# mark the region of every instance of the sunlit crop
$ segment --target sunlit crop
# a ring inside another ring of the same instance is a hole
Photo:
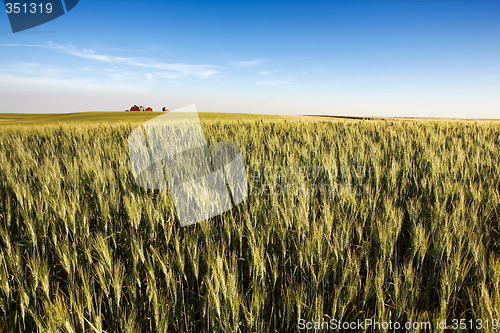
[[[255,119],[210,119],[203,122],[208,141],[233,142],[241,147],[247,168],[249,195],[245,202],[221,216],[181,229],[170,194],[163,190],[144,190],[135,186],[128,158],[127,137],[136,125],[112,124],[3,126],[0,135],[0,331],[81,332],[278,332],[297,331],[297,320],[319,321],[375,318],[379,321],[435,321],[447,318],[500,319],[500,123],[463,121],[325,120],[311,118]]]

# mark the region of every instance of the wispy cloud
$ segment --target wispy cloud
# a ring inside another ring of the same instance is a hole
[[[268,71],[263,71],[259,72],[260,75],[264,75],[264,76],[272,74],[274,72]]]
[[[203,78],[207,78],[219,73],[218,66],[205,64],[199,65],[195,65],[183,63],[165,63],[150,59],[141,59],[129,57],[122,57],[96,53],[94,50],[88,49],[78,49],[72,46],[63,46],[51,44],[51,48],[60,50],[71,55],[86,59],[115,64],[122,64],[137,67],[167,71],[180,73],[180,74],[197,76]]]
[[[287,85],[291,84],[291,82],[282,80],[275,79],[271,79],[269,80],[262,80],[255,83],[256,85],[263,86],[280,86]]]
[[[35,44],[0,44],[0,47],[44,47],[43,45]]]
[[[252,60],[251,60],[231,62],[230,65],[238,67],[252,67],[260,65],[264,63],[266,61],[263,59],[254,59]]]
[[[50,77],[30,77],[20,76],[4,73],[0,73],[0,90],[5,93],[9,92],[24,91],[34,91],[38,92],[43,91],[69,91],[80,92],[84,91],[105,92],[110,92],[137,89],[137,87],[133,87],[121,84],[97,83],[87,79],[66,79]]]
[[[2,69],[2,73],[8,73],[16,75],[32,75],[39,76],[54,77],[62,74],[68,71],[53,65],[44,65],[34,62],[15,62],[13,63],[7,63]]]
[[[0,44],[0,47],[34,47],[45,48],[59,51],[77,57],[106,63],[126,65],[135,67],[160,70],[169,72],[173,72],[178,74],[196,76],[202,78],[208,78],[219,73],[218,66],[207,64],[166,63],[151,59],[116,56],[98,53],[91,49],[81,49],[77,48],[72,45],[60,45],[51,42],[42,45],[36,44]]]

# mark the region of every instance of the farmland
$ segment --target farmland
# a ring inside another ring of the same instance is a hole
[[[127,137],[135,127],[159,114],[94,113],[59,115],[0,115],[0,331],[131,332],[296,332],[298,319],[323,322],[335,319],[346,322],[373,318],[380,322],[436,322],[443,319],[500,320],[500,121],[353,119],[243,115],[199,114],[208,141],[235,143],[240,146],[247,169],[248,197],[242,204],[218,217],[181,229],[170,194],[164,190],[142,190],[134,184],[128,156]],[[373,332],[372,326],[360,331]]]

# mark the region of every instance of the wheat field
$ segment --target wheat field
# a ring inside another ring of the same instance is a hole
[[[0,331],[79,332],[296,332],[299,319],[322,322],[331,320],[352,321],[374,318],[379,321],[419,322],[458,319],[500,321],[500,121],[358,120],[307,118],[201,118],[207,141],[230,142],[240,145],[247,168],[248,197],[242,204],[218,217],[181,229],[172,200],[167,190],[142,190],[135,185],[128,156],[127,137],[137,124],[131,122],[3,125],[0,134]],[[376,331],[371,326],[361,331]]]

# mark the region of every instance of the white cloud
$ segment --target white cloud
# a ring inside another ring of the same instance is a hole
[[[33,91],[37,92],[42,91],[72,91],[79,92],[84,91],[107,92],[111,92],[135,88],[135,87],[123,85],[123,84],[95,83],[87,79],[66,79],[50,77],[28,77],[20,76],[4,73],[0,73],[0,90],[3,92],[20,92]]]
[[[232,62],[231,61],[230,65],[240,67],[250,67],[257,66],[265,62],[265,60],[263,59],[254,59],[252,60]]]
[[[41,76],[54,77],[62,74],[68,71],[53,65],[43,65],[38,63],[32,62],[16,62],[12,63],[5,63],[1,72],[16,75],[30,75]]]
[[[35,47],[51,49],[60,51],[70,55],[85,59],[114,64],[119,64],[137,67],[173,72],[187,76],[187,75],[196,76],[202,78],[208,78],[219,73],[218,66],[207,64],[196,65],[183,63],[165,63],[152,59],[141,59],[129,57],[114,56],[105,54],[100,54],[91,49],[78,49],[71,45],[60,45],[50,42],[44,45],[32,44],[0,44],[0,47]]]
[[[264,76],[272,74],[272,72],[270,71],[263,71],[259,72],[260,75],[264,75]]]
[[[0,47],[44,47],[43,45],[37,44],[0,44]]]
[[[291,84],[291,82],[282,80],[275,79],[271,79],[269,80],[262,80],[255,83],[256,85],[263,86],[280,86],[287,85]]]

